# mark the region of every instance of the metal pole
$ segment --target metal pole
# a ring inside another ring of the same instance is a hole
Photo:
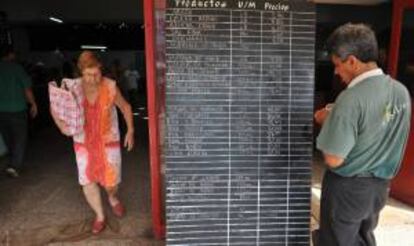
[[[400,44],[401,36],[402,22],[404,7],[404,2],[400,0],[394,0],[393,5],[392,21],[389,53],[388,66],[388,72],[392,77],[396,78],[398,69],[399,55]]]
[[[155,67],[155,43],[154,36],[155,38],[154,23],[154,0],[144,0],[144,7],[145,33],[146,74],[147,76],[147,99],[148,115],[150,158],[151,190],[153,232],[156,239],[160,239],[164,238],[165,231],[165,227],[163,223],[161,196],[161,184],[160,163],[159,136],[158,113],[158,104]]]

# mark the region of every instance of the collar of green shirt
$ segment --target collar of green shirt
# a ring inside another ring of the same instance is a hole
[[[349,84],[347,88],[350,88],[354,86],[360,82],[370,77],[375,76],[382,75],[384,74],[382,70],[383,69],[377,68],[372,70],[371,70],[361,74],[354,78]]]

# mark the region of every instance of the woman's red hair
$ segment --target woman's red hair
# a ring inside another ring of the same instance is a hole
[[[80,55],[78,59],[78,63],[77,64],[78,68],[81,72],[85,69],[88,68],[92,68],[96,67],[101,68],[102,66],[102,65],[99,59],[95,53],[91,51],[83,51]]]

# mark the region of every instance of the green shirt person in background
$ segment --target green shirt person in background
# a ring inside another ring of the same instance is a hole
[[[10,159],[8,164],[5,170],[8,175],[12,177],[19,177],[19,172],[23,165],[24,158],[27,142],[28,125],[27,114],[27,103],[30,104],[29,112],[32,117],[37,116],[37,106],[31,87],[31,81],[29,77],[21,66],[15,62],[15,56],[11,48],[6,47],[1,49],[0,73],[0,133],[3,138],[9,153]]]
[[[373,232],[377,225],[381,209],[385,206],[388,196],[389,180],[395,176],[402,160],[410,126],[411,100],[408,91],[402,84],[386,75],[377,67],[378,49],[375,34],[369,27],[363,24],[346,24],[336,29],[328,40],[327,47],[335,68],[335,72],[348,87],[337,98],[334,105],[316,112],[315,117],[316,122],[322,125],[321,131],[317,139],[317,148],[322,151],[328,169],[324,176],[322,188],[320,228],[318,233],[317,246],[376,246],[376,241]]]

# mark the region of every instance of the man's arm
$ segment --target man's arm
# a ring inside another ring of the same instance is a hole
[[[327,104],[325,107],[317,111],[314,115],[314,116],[316,123],[317,123],[322,126],[330,112],[332,110],[333,104]],[[342,165],[344,161],[344,159],[335,155],[330,154],[323,152],[325,163],[331,168],[336,168]]]
[[[325,162],[330,168],[336,168],[342,165],[344,161],[344,159],[340,157],[326,153],[323,153]]]
[[[25,92],[25,95],[27,102],[31,105],[30,110],[30,114],[32,118],[36,117],[36,116],[38,112],[37,106],[33,92],[31,88],[29,87],[30,88],[26,88],[24,92]]]

